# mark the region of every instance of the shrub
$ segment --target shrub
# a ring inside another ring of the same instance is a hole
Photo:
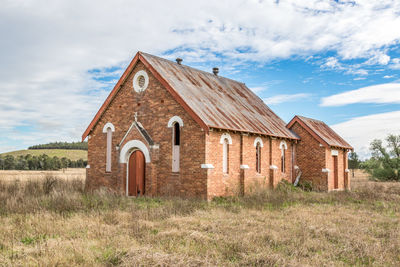
[[[371,142],[370,148],[372,156],[369,160],[363,163],[362,167],[371,175],[373,179],[384,181],[400,181],[400,135],[389,135],[386,139],[387,144],[386,148],[383,144],[382,140],[377,139]]]

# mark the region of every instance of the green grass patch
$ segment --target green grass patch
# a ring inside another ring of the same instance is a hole
[[[57,156],[58,158],[62,158],[64,157],[69,159],[73,161],[79,160],[80,159],[87,160],[87,151],[83,150],[76,150],[56,149],[40,149],[36,150],[22,150],[4,153],[0,154],[0,156],[4,156],[11,155],[15,157],[28,155],[29,154],[33,156],[39,156],[45,154],[52,158],[52,157]]]

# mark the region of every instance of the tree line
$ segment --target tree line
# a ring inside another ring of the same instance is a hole
[[[371,158],[364,161],[360,161],[357,154],[354,152],[349,154],[349,169],[353,170],[353,176],[354,174],[354,169],[364,169],[374,179],[382,181],[400,181],[400,135],[396,135],[390,134],[384,141],[377,139],[373,140],[370,145]]]
[[[33,156],[29,154],[25,155],[21,155],[17,157],[11,156],[13,155],[0,156],[0,170],[58,170],[68,168],[84,168],[87,164],[86,160],[81,159],[74,161],[69,159],[65,157],[61,158],[57,157],[58,156],[50,157],[45,154],[37,156]]]
[[[42,144],[31,146],[28,149],[36,150],[41,149],[59,149],[78,150],[88,150],[88,143],[86,142],[52,142],[54,143]]]

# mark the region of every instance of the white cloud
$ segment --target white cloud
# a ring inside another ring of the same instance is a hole
[[[362,68],[363,65],[367,65],[367,63],[363,64],[344,64],[340,62],[337,58],[333,57],[329,57],[325,59],[325,64],[324,62],[321,66],[320,65],[321,69],[333,70],[343,72],[347,74],[356,75],[361,75],[363,76],[368,75],[368,71]]]
[[[320,106],[341,106],[350,104],[361,103],[377,103],[381,104],[392,103],[400,103],[400,83],[388,83],[384,84],[381,84],[365,87],[355,90],[349,91],[342,93],[322,98]]]
[[[268,105],[274,105],[283,103],[288,102],[293,102],[302,99],[309,98],[310,96],[310,94],[304,93],[299,93],[297,94],[285,94],[277,95],[263,99],[264,103]]]
[[[370,156],[369,147],[371,141],[375,139],[385,139],[388,134],[400,134],[400,111],[393,111],[395,112],[390,112],[371,115],[353,118],[345,122],[333,125],[331,127],[348,142],[352,145],[357,153],[363,158]]]
[[[383,76],[384,79],[388,79],[393,78],[396,76],[394,75],[387,75]]]
[[[377,64],[382,65],[386,65],[388,64],[390,60],[390,55],[389,57],[386,53],[386,51],[373,51],[369,59],[364,63],[367,65],[375,65]]]
[[[325,63],[322,65],[320,66],[324,68],[335,69],[342,70],[344,69],[342,65],[339,62],[337,58],[333,57],[328,57],[330,58],[327,58]]]
[[[115,81],[102,82],[93,80],[98,74],[87,72],[95,68],[103,70],[113,66],[124,68],[137,50],[158,54],[168,51],[169,57],[181,56],[186,61],[208,62],[220,59],[220,55],[230,62],[250,60],[260,62],[265,62],[273,59],[288,58],[294,55],[309,56],[319,52],[333,51],[341,59],[377,57],[376,64],[386,64],[385,52],[390,45],[397,44],[400,39],[400,2],[387,0],[371,1],[360,1],[355,4],[351,1],[310,0],[288,1],[210,1],[185,1],[181,0],[167,1],[104,1],[59,0],[55,1],[24,1],[4,0],[0,7],[0,33],[2,37],[0,44],[0,124],[1,138],[20,138],[33,143],[61,139],[78,139],[106,96]],[[37,131],[46,130],[39,134],[14,130],[22,125],[32,125]],[[396,66],[394,58],[389,64]]]
[[[394,58],[391,63],[390,68],[398,70],[400,69],[400,58]]]
[[[264,86],[256,86],[258,87],[254,87],[248,88],[251,90],[255,93],[259,93],[267,90],[268,88]]]

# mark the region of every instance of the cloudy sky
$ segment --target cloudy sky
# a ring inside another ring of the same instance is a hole
[[[311,0],[240,1],[226,0],[197,1],[173,0],[126,1],[118,0],[109,1],[61,0],[46,1],[16,0],[0,0],[0,152],[26,148],[31,145],[53,141],[77,141],[129,62],[138,50],[173,59],[180,56],[185,64],[209,71],[215,66],[220,67],[220,74],[243,82],[255,92],[280,116],[287,122],[296,114],[323,120],[334,128],[362,155],[367,156],[369,142],[375,138],[383,138],[389,133],[400,134],[400,1],[378,0],[347,1]]]

